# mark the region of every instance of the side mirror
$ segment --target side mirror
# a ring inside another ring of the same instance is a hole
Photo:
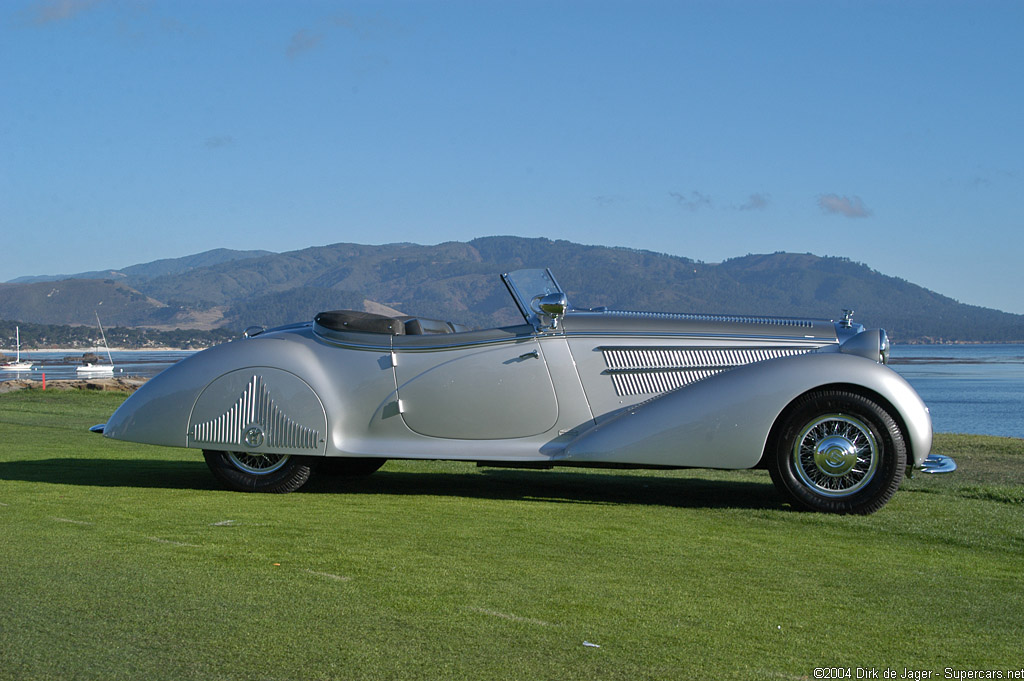
[[[563,317],[568,307],[567,295],[563,292],[556,292],[540,296],[534,299],[538,313],[548,317],[551,319],[550,329],[557,329],[559,319]]]

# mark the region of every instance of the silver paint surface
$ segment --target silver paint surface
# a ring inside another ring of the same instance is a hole
[[[567,464],[613,464],[741,468],[758,465],[771,429],[788,405],[806,391],[832,386],[851,386],[888,406],[903,429],[913,461],[920,466],[931,447],[931,423],[926,407],[907,382],[878,361],[881,333],[855,325],[847,329],[832,321],[571,309],[553,326],[540,323],[437,335],[393,335],[331,330],[310,322],[268,330],[201,352],[160,373],[127,400],[106,423],[105,437],[177,447],[216,448],[263,453]]]

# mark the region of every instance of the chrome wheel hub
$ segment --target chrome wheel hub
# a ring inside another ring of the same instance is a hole
[[[815,449],[814,460],[816,466],[823,474],[836,477],[842,476],[850,472],[856,465],[858,458],[855,444],[843,436],[836,435],[827,437],[818,443]]]
[[[806,425],[796,440],[792,454],[795,471],[800,480],[815,492],[824,496],[843,497],[856,493],[870,482],[877,470],[879,455],[877,443],[869,427],[857,418],[841,414],[829,414],[817,418]]]

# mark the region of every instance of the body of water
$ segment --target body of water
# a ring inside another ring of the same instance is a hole
[[[22,360],[33,362],[33,369],[26,371],[11,371],[0,369],[0,381],[23,379],[41,381],[44,372],[48,380],[71,379],[82,378],[76,372],[76,368],[82,364],[83,351],[78,350],[72,351],[31,351],[22,353]],[[134,376],[150,378],[169,366],[194,353],[193,351],[172,351],[112,351],[111,355],[115,367],[113,376]],[[103,365],[108,363],[106,351],[101,350],[93,352]]]
[[[993,435],[1024,438],[1024,344],[986,344],[980,345],[896,345],[892,348],[890,366],[899,373],[916,389],[931,410],[934,431]]]
[[[930,408],[935,431],[996,435],[1024,439],[1024,345],[1007,344],[1003,345],[893,345],[890,366],[910,382]],[[81,352],[33,351],[24,355],[36,365],[31,371],[16,372],[0,370],[0,381],[18,379],[41,380],[44,372],[48,380],[79,378],[75,370],[82,357]],[[188,351],[150,351],[144,352],[116,351],[111,353],[115,364],[115,376],[133,376],[152,377],[170,365],[192,354]]]

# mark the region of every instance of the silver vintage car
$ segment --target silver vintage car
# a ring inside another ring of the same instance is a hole
[[[291,492],[318,470],[353,475],[373,473],[389,458],[474,461],[484,465],[545,468],[554,466],[739,469],[765,467],[784,498],[799,508],[838,513],[872,513],[890,500],[908,470],[925,465],[933,437],[928,409],[910,385],[887,366],[889,343],[884,331],[843,321],[573,308],[548,269],[529,269],[501,275],[526,323],[472,331],[452,322],[416,317],[390,317],[354,311],[322,312],[312,321],[269,330],[249,329],[242,339],[205,350],[165,370],[130,397],[98,431],[119,440],[201,449],[212,472],[228,488],[245,491]]]

